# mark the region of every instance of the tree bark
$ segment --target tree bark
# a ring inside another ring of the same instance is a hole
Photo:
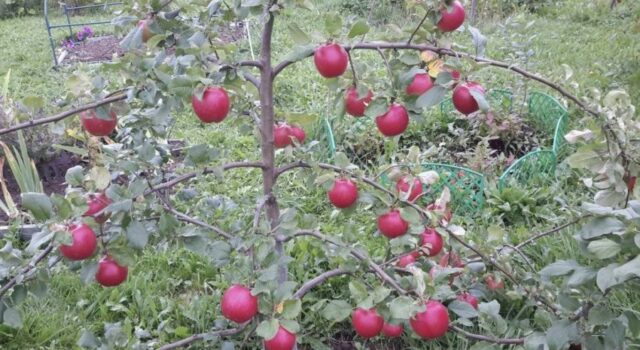
[[[265,208],[267,219],[272,230],[275,230],[278,225],[279,215],[278,201],[272,191],[276,181],[275,154],[273,139],[274,114],[273,97],[273,83],[274,77],[271,59],[271,47],[273,27],[275,18],[269,10],[276,2],[271,0],[265,7],[264,15],[268,18],[263,30],[261,44],[260,62],[261,66],[260,102],[261,112],[261,148],[263,167],[262,171],[263,179],[263,193],[266,199]],[[287,265],[279,262],[278,271],[278,282],[282,283],[287,280]],[[276,232],[273,232],[276,253],[280,256],[284,255],[283,242],[276,238]]]

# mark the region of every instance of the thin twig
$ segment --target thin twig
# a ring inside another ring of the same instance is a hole
[[[213,332],[195,334],[191,336],[175,342],[163,346],[157,349],[160,350],[168,350],[175,349],[187,346],[197,341],[199,341],[209,337],[223,337],[228,336],[235,335],[241,332],[246,328],[249,323],[245,323],[236,328],[227,329],[218,331],[211,331]]]
[[[331,270],[327,271],[306,282],[294,293],[293,298],[301,298],[312,289],[326,281],[328,279],[332,277],[343,275],[352,273],[351,271],[345,268],[338,268]]]
[[[577,223],[581,221],[586,218],[590,217],[592,215],[584,215],[573,220],[567,223],[554,228],[548,231],[536,234],[525,241],[514,247],[517,249],[521,249],[526,246],[532,243],[541,238],[551,235]]]
[[[392,103],[395,98],[396,91],[395,90],[395,81],[392,69],[386,56],[383,51],[379,48],[378,47],[377,51],[382,58],[387,69],[388,76],[391,81],[392,89],[393,90]],[[350,52],[350,51],[351,50],[347,51]]]
[[[95,108],[118,101],[126,99],[128,95],[121,93],[79,107],[48,117],[28,121],[8,128],[0,129],[0,135],[2,135],[24,129],[59,121],[84,111]]]
[[[422,19],[419,23],[418,25],[412,33],[407,42],[407,44],[411,44],[411,42],[414,37],[415,36],[422,25],[427,18],[430,13],[428,9],[427,11]]]
[[[524,344],[524,338],[498,338],[476,334],[468,332],[458,327],[454,326],[450,326],[449,329],[454,331],[460,334],[469,339],[488,342],[497,344],[510,345],[517,345]]]
[[[227,239],[232,239],[233,237],[232,235],[226,232],[218,227],[208,224],[202,221],[195,218],[189,216],[177,210],[169,205],[165,205],[165,209],[170,212],[176,216],[178,220],[189,223],[206,228]]]
[[[356,87],[358,82],[356,71],[355,69],[353,60],[351,56],[351,52],[349,51],[347,51],[349,63],[352,72],[353,78],[353,86]]]
[[[20,277],[25,275],[35,268],[42,260],[52,252],[54,247],[54,243],[52,241],[48,246],[37,255],[19,272],[4,285],[0,289],[0,299],[1,301],[8,290],[13,287],[17,284]]]

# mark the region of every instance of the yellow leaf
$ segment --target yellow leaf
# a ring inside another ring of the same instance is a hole
[[[437,78],[438,74],[444,69],[444,62],[440,59],[439,59],[432,61],[428,66],[428,71],[429,75],[433,78]]]
[[[421,60],[425,62],[425,63],[429,63],[432,61],[436,60],[438,57],[438,56],[435,52],[426,50],[424,51],[422,51],[420,55]]]

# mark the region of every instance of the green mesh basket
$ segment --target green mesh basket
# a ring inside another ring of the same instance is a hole
[[[556,156],[558,160],[562,159],[567,155],[568,151],[568,145],[564,137],[567,133],[568,121],[568,115],[565,113],[558,119],[554,135],[553,147],[552,149]]]
[[[422,163],[423,170],[432,170],[439,174],[439,181],[428,188],[424,197],[430,202],[435,201],[441,194],[445,186],[448,187],[451,194],[452,211],[455,213],[463,213],[466,215],[479,213],[482,209],[484,202],[485,179],[484,175],[467,168],[453,165],[436,163]]]
[[[492,109],[499,109],[507,111],[511,111],[513,103],[513,94],[511,91],[504,89],[491,89],[487,94],[487,101]],[[450,117],[450,113],[458,113],[455,109],[451,98],[447,98],[440,103],[440,110],[441,114],[445,117]]]
[[[527,101],[528,105],[529,118],[537,129],[544,131],[555,136],[559,120],[564,116],[566,116],[567,112],[565,108],[554,98],[542,92],[531,92],[528,97]]]
[[[499,179],[498,186],[501,189],[509,185],[523,185],[542,182],[554,177],[557,161],[556,153],[551,150],[537,150],[529,153],[515,161],[503,174]]]

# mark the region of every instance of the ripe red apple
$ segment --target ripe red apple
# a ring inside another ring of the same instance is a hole
[[[474,296],[466,292],[459,294],[456,299],[463,302],[466,302],[471,305],[474,309],[478,310],[478,299]]]
[[[396,325],[388,323],[385,322],[382,329],[382,334],[387,337],[399,337],[403,334],[404,330],[404,327],[402,323]]]
[[[455,88],[452,96],[452,100],[455,108],[461,113],[467,115],[475,112],[479,110],[479,107],[477,102],[469,90],[472,89],[484,95],[485,90],[480,84],[473,82],[468,82],[466,83],[460,84]]]
[[[399,267],[404,268],[416,262],[416,257],[412,254],[407,254],[402,256],[398,259],[398,260],[396,264]]]
[[[275,125],[273,130],[274,140],[274,146],[277,148],[284,148],[288,146],[293,144],[291,137],[292,135],[291,128],[288,124],[284,123],[280,123]]]
[[[346,71],[348,64],[348,55],[345,49],[339,45],[334,43],[332,44],[326,44],[316,49],[314,55],[314,62],[318,71],[323,77],[328,78],[338,77]]]
[[[496,280],[493,275],[489,275],[485,277],[485,282],[489,290],[494,291],[502,289],[504,289],[504,282],[501,280]]]
[[[94,231],[87,225],[83,223],[78,224],[74,224],[69,227],[72,237],[72,245],[61,245],[59,249],[62,255],[71,260],[82,260],[88,258],[93,255],[97,245],[97,240]]]
[[[384,136],[391,137],[402,134],[406,129],[409,123],[409,116],[405,107],[397,103],[393,103],[385,114],[379,116],[375,119],[377,127]]]
[[[346,112],[351,115],[357,117],[363,116],[365,112],[366,107],[371,101],[373,97],[373,93],[369,90],[366,96],[360,99],[358,97],[358,93],[356,87],[351,87],[346,90],[345,103]]]
[[[224,293],[221,300],[221,310],[223,315],[230,320],[239,323],[243,323],[253,318],[258,313],[258,298],[251,294],[251,290],[241,285],[236,284],[227,289]]]
[[[106,208],[106,207],[113,202],[105,195],[106,194],[102,192],[95,194],[90,194],[87,203],[88,207],[87,211],[82,216],[89,217],[93,217],[96,223],[102,224],[109,218],[109,214],[103,213],[96,215]]]
[[[306,136],[306,135],[305,131],[301,128],[296,126],[292,126],[291,128],[290,126],[290,135],[294,137],[297,141],[299,144],[303,144],[305,140]]]
[[[391,239],[404,235],[408,231],[409,225],[401,216],[398,210],[393,209],[388,212],[384,214],[379,216],[377,220],[377,225],[380,232],[385,236]]]
[[[264,345],[266,350],[289,350],[293,349],[296,343],[296,335],[290,332],[284,327],[280,326],[276,334],[273,338],[264,341]]]
[[[230,100],[226,91],[220,87],[208,87],[205,91],[202,97],[202,100],[199,100],[196,95],[192,95],[192,107],[195,113],[200,120],[205,123],[211,123],[213,122],[218,123],[223,121],[226,117],[230,109]]]
[[[455,30],[461,26],[464,22],[465,18],[465,10],[463,6],[459,1],[455,0],[449,7],[441,10],[441,18],[437,24],[439,29],[444,32],[450,32]]]
[[[345,208],[349,207],[355,203],[358,197],[358,191],[357,186],[354,182],[349,179],[337,179],[328,193],[328,196],[331,203],[338,208]]]
[[[443,245],[443,241],[441,236],[435,229],[431,228],[426,228],[423,232],[420,237],[421,241],[421,246],[425,247],[430,252],[426,255],[430,257],[439,254],[442,249]]]
[[[364,338],[371,338],[377,336],[381,332],[384,323],[384,319],[377,312],[374,308],[368,310],[363,308],[358,308],[352,312],[352,323],[355,330],[357,334]]]
[[[455,70],[451,70],[450,73],[451,71],[452,81],[453,79],[456,83],[457,86],[457,82],[459,82],[461,77],[461,73],[459,71]]]
[[[154,34],[150,31],[149,26],[151,21],[146,19],[145,19],[138,21],[138,26],[143,28],[142,29],[142,41],[146,43],[153,35]]]
[[[100,261],[98,265],[98,269],[95,276],[96,281],[103,286],[107,287],[118,286],[127,279],[128,273],[128,267],[120,265],[109,256],[104,256]]]
[[[446,208],[445,210],[439,205],[434,204],[436,203],[430,203],[426,208],[427,211],[444,211],[444,212],[443,217],[442,219],[446,221],[447,222],[451,222],[452,218],[452,212],[450,208]]]
[[[402,192],[406,193],[409,192],[411,186],[411,191],[407,199],[409,201],[414,201],[417,197],[421,195],[423,191],[423,187],[421,182],[418,177],[414,177],[413,181],[413,185],[412,187],[405,177],[401,177],[396,184],[396,188],[398,192]]]
[[[80,120],[85,130],[92,135],[97,136],[106,136],[110,134],[114,131],[117,124],[117,117],[114,110],[109,110],[110,119],[102,119],[97,116],[95,109],[91,109],[81,112],[80,113]]]
[[[405,91],[407,95],[412,96],[419,96],[431,89],[433,87],[433,83],[430,76],[426,73],[417,73],[414,77],[412,82],[406,87]]]
[[[417,314],[412,318],[410,320],[410,324],[415,333],[419,336],[426,339],[435,339],[445,335],[449,326],[449,317],[448,312],[445,306],[439,302],[431,300],[427,302],[425,311]]]

